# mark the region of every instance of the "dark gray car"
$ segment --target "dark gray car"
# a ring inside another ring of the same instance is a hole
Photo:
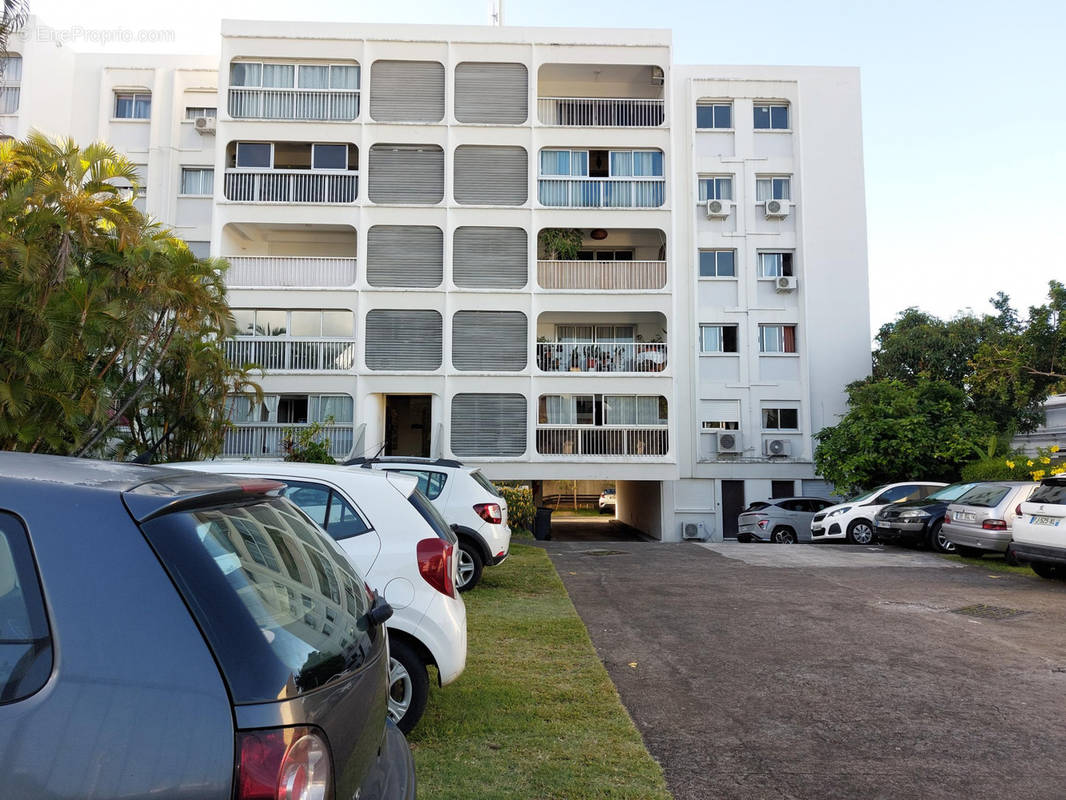
[[[832,505],[834,501],[811,497],[786,497],[754,502],[738,516],[738,541],[769,541],[781,543],[811,542],[811,522],[815,514]]]
[[[402,734],[386,719],[387,663],[383,622],[390,609],[373,595],[336,545],[288,501],[267,494],[276,484],[86,460],[0,453],[0,769],[5,800],[136,797],[227,800],[265,797],[414,798],[414,777],[410,753]]]

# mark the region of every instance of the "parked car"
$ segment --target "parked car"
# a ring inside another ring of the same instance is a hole
[[[616,489],[612,488],[607,488],[602,491],[598,500],[598,506],[600,513],[616,513]]]
[[[923,482],[915,481],[882,485],[847,502],[832,506],[816,514],[811,523],[812,541],[821,541],[844,539],[853,544],[872,544],[876,539],[873,523],[874,516],[886,505],[924,497],[945,486],[943,482]]]
[[[946,538],[943,532],[944,516],[950,503],[963,495],[976,486],[975,482],[948,485],[926,496],[894,503],[881,509],[874,517],[875,532],[879,542],[886,544],[923,544],[938,552],[947,553],[955,551],[955,545]]]
[[[1066,474],[1044,479],[1028,500],[1021,504],[1020,513],[1013,523],[1013,540],[1008,550],[1019,562],[1028,563],[1037,574],[1045,578],[1066,578]]]
[[[811,523],[815,514],[833,505],[832,501],[820,498],[808,497],[787,497],[754,502],[738,516],[738,541],[745,542],[756,540],[787,544],[811,541]]]
[[[464,671],[467,651],[466,610],[455,583],[458,564],[457,537],[418,488],[416,479],[407,475],[347,469],[341,466],[286,462],[211,462],[190,462],[168,466],[249,477],[268,478],[284,484],[278,492],[299,507],[337,541],[345,553],[396,611],[388,626],[391,666],[389,713],[404,733],[410,732],[424,712],[429,690],[428,664],[436,668],[441,687],[452,683]]]
[[[0,452],[0,765],[5,800],[26,800],[58,796],[225,800],[271,797],[415,798],[412,757],[402,734],[387,715],[388,665],[385,628],[389,605],[372,593],[341,550],[287,500],[268,494],[278,485],[127,464]]]
[[[381,457],[370,459],[354,459],[344,463],[351,466],[407,474],[418,478],[421,491],[426,495],[457,534],[459,542],[458,590],[462,592],[470,590],[480,581],[484,567],[500,565],[508,556],[511,533],[507,520],[507,504],[495,487],[478,468],[465,467],[461,462],[448,459],[425,459],[409,457]]]
[[[989,482],[979,484],[950,504],[946,512],[942,534],[954,545],[958,554],[970,557],[979,557],[988,552],[1006,554],[1012,538],[1013,526],[1020,510],[1020,504],[1026,501],[1039,485],[1035,482]]]

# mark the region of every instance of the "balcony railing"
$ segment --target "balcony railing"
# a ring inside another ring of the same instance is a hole
[[[583,98],[543,97],[538,99],[538,114],[541,124],[555,126],[628,127],[654,127],[662,125],[664,118],[664,101],[660,99],[630,98]]]
[[[294,433],[310,426],[304,424],[240,424],[231,426],[224,433],[222,456],[261,458],[279,458],[285,455],[283,445],[283,441],[290,432]],[[331,456],[338,459],[346,458],[352,451],[354,444],[354,430],[351,424],[322,426],[319,440],[329,439],[329,451]]]
[[[301,89],[233,87],[229,89],[229,115],[238,119],[349,121],[355,120],[359,113],[359,92],[324,89]]]
[[[591,456],[660,457],[668,454],[668,428],[664,426],[614,426],[610,427],[539,425],[536,431],[538,453],[544,455],[573,456]]]
[[[266,203],[285,203],[352,204],[356,201],[358,185],[358,173],[350,171],[303,170],[267,170],[227,169],[225,175],[225,198],[235,201]]]
[[[225,276],[227,285],[245,287],[303,286],[316,287],[350,286],[356,281],[356,258],[321,257],[229,256],[225,258],[231,265]]]
[[[580,260],[539,260],[538,265],[538,284],[545,289],[596,290],[652,290],[665,288],[667,276],[667,265],[665,261],[602,261]]]
[[[540,370],[548,372],[599,373],[649,373],[662,371],[667,365],[667,345],[660,343],[574,343],[542,342],[537,344],[537,363]]]
[[[224,341],[224,349],[227,359],[237,367],[251,362],[266,371],[293,371],[340,372],[352,370],[355,365],[355,344],[353,339],[321,339],[282,337],[238,337]]]
[[[543,177],[538,180],[540,205],[555,207],[630,208],[646,208],[663,206],[665,194],[665,179],[660,177],[579,178],[561,176],[557,177]]]

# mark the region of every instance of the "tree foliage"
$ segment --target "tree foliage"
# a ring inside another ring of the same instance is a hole
[[[232,333],[233,321],[224,297],[223,261],[196,258],[182,241],[146,218],[132,205],[138,179],[134,165],[107,145],[96,143],[80,148],[71,140],[54,140],[34,132],[23,142],[8,140],[0,148],[0,448],[73,455],[103,454],[119,442],[120,454],[159,444],[158,456],[192,458],[215,454],[221,445],[226,392],[248,389],[247,373],[226,363],[220,342]]]
[[[334,421],[333,417],[328,417],[325,421],[312,423],[308,426],[303,428],[290,428],[286,430],[282,442],[282,447],[285,461],[311,463],[336,464],[336,460],[331,456],[331,439],[323,434]]]

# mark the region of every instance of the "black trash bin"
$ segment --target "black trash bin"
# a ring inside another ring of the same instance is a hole
[[[538,507],[535,512],[534,527],[533,533],[536,540],[551,540],[551,517],[553,509],[546,507]]]

